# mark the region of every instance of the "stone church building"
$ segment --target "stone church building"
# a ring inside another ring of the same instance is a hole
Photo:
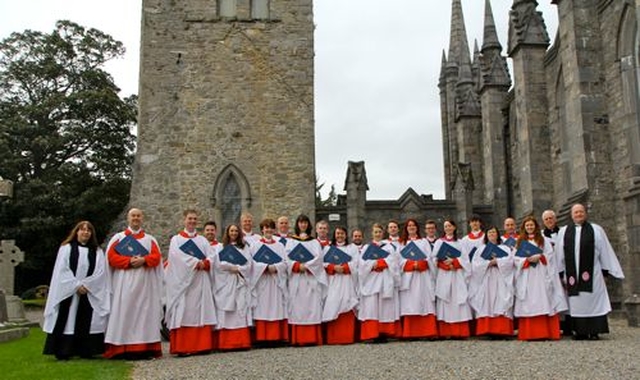
[[[556,210],[562,223],[568,220],[571,205],[579,201],[587,205],[591,219],[605,228],[624,268],[627,280],[612,286],[614,306],[619,306],[630,294],[640,294],[640,72],[638,26],[640,0],[556,0],[559,23],[557,35],[551,41],[536,0],[514,0],[509,13],[509,34],[504,48],[496,31],[490,0],[485,0],[484,33],[480,47],[477,43],[472,53],[469,47],[460,0],[453,0],[449,53],[443,53],[439,85],[446,184],[446,197],[467,213],[480,205],[491,206],[496,225],[508,214],[520,219],[529,214],[539,217],[548,208]],[[513,74],[508,73],[507,59],[511,59]]]
[[[556,0],[559,22],[558,34],[551,41],[536,0],[514,0],[509,13],[509,34],[504,48],[497,34],[490,0],[485,0],[484,31],[481,44],[476,43],[472,52],[468,43],[461,0],[452,0],[451,34],[448,52],[443,52],[439,82],[445,174],[446,200],[435,200],[430,196],[417,194],[410,188],[396,201],[366,200],[367,181],[363,163],[349,162],[344,189],[347,195],[339,195],[337,207],[318,209],[318,217],[340,214],[349,226],[369,226],[372,222],[415,217],[422,221],[427,217],[440,221],[450,215],[462,225],[472,212],[481,215],[484,221],[500,226],[507,215],[520,220],[531,213],[539,219],[545,209],[555,209],[562,225],[569,220],[570,207],[578,201],[587,205],[591,220],[604,226],[619,257],[627,278],[623,283],[613,282],[609,285],[614,309],[622,310],[626,299],[629,310],[639,307],[633,295],[640,293],[640,42],[637,25],[640,17],[640,0]],[[513,73],[509,72],[508,59],[512,61]]]
[[[335,206],[314,208],[315,178],[313,72],[313,0],[195,0],[183,1],[143,0],[139,98],[140,108],[138,142],[130,203],[146,211],[148,228],[165,243],[180,225],[182,209],[195,207],[222,226],[238,221],[241,211],[249,211],[258,218],[307,213],[314,219],[323,219],[352,228],[368,229],[372,223],[414,217],[421,221],[454,217],[461,227],[472,212],[499,226],[506,215],[522,218],[532,213],[538,217],[547,207],[556,210],[562,223],[567,221],[570,206],[577,201],[587,204],[592,219],[605,227],[624,268],[628,280],[611,285],[613,306],[620,310],[624,300],[640,292],[640,41],[637,27],[640,16],[640,0],[546,0],[556,4],[559,17],[558,34],[550,39],[536,0],[514,0],[509,13],[509,36],[497,36],[490,0],[485,0],[484,34],[472,52],[468,43],[461,0],[453,0],[449,49],[443,53],[439,84],[445,173],[446,199],[440,201],[409,188],[398,200],[367,200],[367,174],[363,162],[348,162],[344,191]],[[506,61],[511,59],[512,74]]]

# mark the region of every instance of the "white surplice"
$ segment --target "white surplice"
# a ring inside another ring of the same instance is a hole
[[[79,298],[77,291],[79,287],[83,286],[88,289],[87,296],[93,310],[90,327],[90,334],[105,333],[110,306],[110,302],[108,280],[106,270],[106,260],[104,252],[98,248],[96,252],[96,260],[93,273],[87,277],[87,272],[89,268],[88,247],[78,246],[78,262],[75,276],[69,266],[71,244],[65,244],[59,248],[52,276],[44,313],[43,331],[52,334],[57,321],[60,303],[71,296],[72,299],[66,324],[62,334],[70,335],[74,334]]]
[[[508,246],[502,245],[497,246],[508,255],[496,259],[497,266],[489,266],[490,260],[483,259],[482,254],[486,246],[482,245],[477,250],[472,261],[472,272],[470,284],[469,301],[478,318],[504,316],[509,318],[513,318],[514,290],[514,273],[515,269],[514,265],[513,252]]]
[[[247,260],[244,265],[236,265],[220,260],[219,254],[220,250],[214,256],[213,266],[214,274],[214,297],[217,313],[217,322],[216,329],[235,329],[247,327],[253,325],[253,319],[251,311],[251,274],[253,262],[249,245],[245,245],[244,248],[235,247]],[[233,273],[234,268],[238,273]]]
[[[277,273],[270,273],[268,270],[268,265],[254,260],[251,278],[251,288],[253,316],[254,320],[271,321],[276,321],[283,320],[288,318],[287,311],[287,260],[284,245],[279,242],[279,238],[274,236],[274,240],[270,241],[263,239],[259,240],[251,247],[252,257],[260,250],[262,246],[266,246],[282,259],[279,263],[272,264],[276,269]]]
[[[436,300],[437,320],[448,323],[455,323],[464,322],[472,319],[472,314],[470,306],[468,302],[468,283],[471,273],[471,263],[470,263],[467,250],[460,240],[454,241],[446,241],[446,243],[461,251],[461,256],[457,258],[462,268],[457,270],[443,270],[436,267]],[[445,241],[441,238],[435,244],[432,255],[435,262],[437,262],[437,254]]]
[[[609,275],[618,279],[624,279],[624,275],[616,255],[602,227],[596,224],[591,223],[594,231],[594,244],[593,287],[592,292],[580,292],[579,295],[568,297],[569,301],[569,312],[571,316],[578,317],[590,317],[603,316],[609,313],[612,309],[606,285],[602,271],[604,270],[608,271]],[[556,251],[560,257],[558,259],[560,271],[565,272],[565,260],[564,239],[567,227],[565,225],[560,231],[556,243]],[[580,244],[581,226],[576,226],[575,241],[575,246],[574,250],[575,254],[576,272],[578,271],[580,259]]]
[[[400,275],[399,256],[392,244],[385,241],[375,243],[373,242],[364,246],[358,258],[358,280],[360,300],[358,314],[358,319],[362,321],[371,320],[375,320],[385,323],[399,321],[400,313],[399,293]],[[363,256],[370,244],[374,244],[378,245],[390,254],[383,260],[387,263],[388,268],[380,272],[372,270],[377,260],[364,260]]]
[[[182,327],[198,327],[217,324],[216,310],[213,295],[213,270],[214,250],[203,236],[195,234],[189,238],[186,232],[171,237],[168,258],[168,265],[165,271],[166,306],[165,319],[167,326],[171,329]],[[201,270],[196,270],[196,266],[201,260],[187,254],[179,248],[189,240],[192,240],[209,261],[211,266],[209,271]]]
[[[352,245],[340,246],[335,245],[334,247],[341,250],[352,258],[347,264],[349,268],[350,274],[342,274],[338,273],[327,276],[328,286],[322,314],[322,321],[325,322],[337,319],[339,315],[351,311],[355,311],[358,304],[358,299],[356,290],[357,278],[357,256],[359,255],[356,247]],[[322,255],[326,255],[332,246],[326,246]],[[325,268],[330,264],[324,263]]]
[[[111,312],[105,336],[105,343],[116,345],[154,343],[161,341],[161,323],[163,316],[161,297],[163,293],[163,277],[162,264],[151,268],[144,266],[136,268],[121,269],[110,267],[111,300]],[[153,245],[159,251],[157,240],[153,236],[146,234],[137,240],[147,251],[151,253]],[[107,247],[107,252],[115,244],[120,241],[127,235],[124,231],[113,236]]]
[[[550,240],[545,238],[543,247],[541,247],[547,263],[546,265],[539,261],[536,266],[530,265],[527,269],[523,267],[527,259],[522,257],[514,256],[515,270],[514,280],[515,282],[515,296],[514,315],[517,317],[531,317],[543,315],[552,316],[567,309],[567,305],[563,289],[554,262],[553,251],[553,247]],[[530,243],[537,246],[535,240],[529,240]]]
[[[293,267],[296,262],[292,260],[288,260],[289,296],[289,324],[296,325],[313,325],[322,323],[322,302],[327,286],[327,278],[323,264],[323,256],[320,244],[316,239],[301,241],[291,238],[288,242],[285,250],[287,255],[299,244],[303,245],[315,258],[305,263],[304,267],[309,271],[304,273],[293,273]]]
[[[397,247],[399,263],[399,269],[401,278],[399,290],[400,308],[400,316],[413,315],[425,316],[431,314],[436,315],[435,296],[435,273],[436,261],[432,258],[431,248],[427,240],[423,239],[417,239],[412,241],[425,256],[428,264],[428,270],[421,272],[417,271],[405,272],[403,269],[408,260],[402,257],[401,252],[410,242],[405,245],[397,242]]]

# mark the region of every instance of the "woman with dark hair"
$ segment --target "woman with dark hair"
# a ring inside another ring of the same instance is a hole
[[[414,219],[408,219],[404,224],[398,243],[398,252],[400,257],[401,279],[399,292],[400,302],[400,312],[402,328],[401,337],[406,339],[429,338],[436,338],[438,334],[436,317],[435,294],[435,267],[431,261],[431,248],[427,240],[421,238],[418,222]]]
[[[322,320],[326,327],[326,344],[350,344],[355,342],[356,320],[356,308],[358,301],[356,290],[356,280],[357,270],[356,259],[358,255],[358,251],[356,247],[348,243],[346,228],[339,226],[334,229],[331,244],[323,249],[325,270],[327,274],[328,288],[323,310]],[[337,256],[334,252],[343,253],[345,261],[331,259]]]
[[[399,305],[398,286],[400,279],[400,272],[398,255],[393,245],[384,238],[384,227],[376,222],[372,227],[372,241],[363,247],[358,257],[358,286],[360,298],[358,317],[360,323],[360,339],[364,341],[385,341],[389,338],[399,336],[401,332],[401,326],[399,320]]]
[[[252,256],[248,245],[243,238],[243,233],[238,225],[230,224],[225,230],[223,237],[223,244],[224,248],[215,255],[213,264],[214,272],[214,297],[217,313],[218,323],[216,327],[217,337],[217,348],[221,350],[232,350],[249,349],[251,345],[251,339],[249,327],[253,322],[251,312],[250,278],[252,267]]]
[[[500,232],[497,227],[491,226],[484,233],[483,244],[478,249],[472,260],[472,271],[469,301],[476,314],[476,335],[505,336],[512,336],[514,331],[513,318],[513,304],[514,290],[513,283],[514,263],[512,250],[501,242]]]
[[[289,282],[289,324],[291,328],[290,341],[293,346],[322,345],[322,340],[321,324],[322,320],[322,297],[327,284],[327,280],[323,264],[323,257],[321,245],[311,234],[312,225],[307,215],[300,215],[296,220],[294,229],[295,233],[287,242],[285,249],[287,255]]]
[[[59,248],[51,280],[49,293],[45,307],[43,329],[47,335],[43,354],[54,355],[60,360],[66,360],[75,355],[87,358],[104,353],[104,333],[106,329],[109,310],[109,294],[107,280],[105,255],[98,245],[95,230],[89,221],[81,221],[72,230]]]
[[[436,306],[439,332],[439,336],[443,338],[466,338],[470,336],[470,322],[472,318],[471,309],[468,303],[468,282],[471,272],[471,265],[467,251],[457,237],[457,225],[453,220],[448,219],[443,222],[444,234],[436,243],[433,252],[433,258],[437,261],[436,290]]]
[[[515,276],[515,287],[516,295],[514,309],[514,314],[518,319],[518,340],[542,340],[547,339],[560,340],[559,312],[567,309],[566,301],[560,279],[553,263],[553,248],[551,242],[543,236],[537,220],[532,216],[528,216],[522,222],[518,239],[515,247],[516,253],[514,258],[516,271]],[[540,253],[531,254],[524,256],[519,255],[518,252],[524,250],[524,243],[529,243],[540,250]]]

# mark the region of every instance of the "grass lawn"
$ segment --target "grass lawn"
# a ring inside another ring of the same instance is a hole
[[[111,361],[103,359],[86,359],[74,358],[68,361],[57,361],[54,356],[42,355],[42,351],[46,334],[38,328],[32,328],[28,337],[0,344],[0,378],[4,380],[15,379],[25,380],[30,379],[42,379],[53,380],[62,379],[66,380],[79,379],[85,380],[92,379],[129,379],[132,367],[130,363],[119,361]]]

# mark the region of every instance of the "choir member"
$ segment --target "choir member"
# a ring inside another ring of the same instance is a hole
[[[214,258],[214,250],[207,239],[197,233],[198,215],[196,210],[188,209],[183,212],[183,218],[184,229],[171,238],[165,275],[166,303],[165,322],[170,330],[170,353],[175,355],[184,356],[208,352],[214,349],[214,328],[217,322],[214,300],[212,291],[213,273],[211,264]]]
[[[356,228],[352,230],[351,235],[351,244],[358,249],[358,253],[362,253],[362,249],[364,245],[364,239],[362,230]]]
[[[241,214],[241,223],[240,225],[242,229],[242,235],[244,240],[250,247],[253,243],[261,238],[260,235],[253,232],[254,225],[253,220],[253,215],[247,212]]]
[[[485,235],[482,229],[482,221],[479,215],[474,214],[469,218],[468,222],[470,230],[468,234],[464,236],[461,240],[462,244],[466,246],[465,249],[469,252],[470,260],[473,260],[473,258],[477,252],[478,248],[484,244],[484,239]]]
[[[218,255],[214,255],[213,267],[214,271],[214,298],[216,306],[218,323],[216,327],[217,341],[217,348],[222,351],[247,349],[251,347],[250,326],[252,325],[250,285],[252,264],[251,252],[248,243],[244,240],[242,231],[236,224],[230,224],[225,230],[222,241],[224,248],[218,251]],[[225,258],[221,257],[227,248],[233,261],[229,261]]]
[[[537,220],[532,216],[528,216],[523,220],[516,245],[515,266],[515,299],[514,314],[518,321],[518,340],[540,340],[547,339],[556,340],[560,339],[559,312],[567,309],[565,298],[558,274],[553,264],[553,248],[550,241],[543,236]],[[526,247],[522,247],[525,241],[530,243],[540,251],[540,253],[530,254],[520,254]]]
[[[322,220],[317,222],[315,228],[316,234],[316,238],[320,244],[323,249],[331,244],[331,240],[329,234],[329,225],[327,221]]]
[[[322,345],[322,340],[321,324],[322,320],[322,298],[327,284],[327,280],[323,264],[322,248],[318,240],[311,236],[312,225],[307,215],[300,215],[296,220],[294,229],[296,233],[287,241],[286,252],[289,258],[288,262],[289,298],[289,323],[291,327],[290,341],[293,346]],[[298,261],[290,258],[290,254],[300,245],[305,253],[312,255],[308,261]]]
[[[113,236],[107,247],[107,256],[110,268],[111,302],[111,311],[105,336],[106,349],[105,358],[144,359],[162,356],[161,337],[163,271],[160,264],[162,259],[158,244],[155,238],[145,232],[142,228],[144,216],[140,209],[132,208],[127,215],[128,226],[126,230]],[[127,246],[133,250],[126,252]]]
[[[421,238],[418,223],[415,219],[408,219],[405,223],[400,237],[397,243],[401,270],[401,279],[399,291],[401,324],[401,338],[409,339],[424,338],[434,338],[438,336],[435,303],[435,279],[434,266],[431,257],[432,251],[427,241]],[[403,256],[403,251],[409,253],[414,246],[424,258],[413,258]]]
[[[361,325],[360,339],[364,341],[384,341],[388,338],[400,335],[401,329],[399,318],[399,301],[398,288],[400,280],[400,271],[398,254],[393,246],[383,239],[384,229],[382,225],[375,223],[372,228],[372,234],[373,240],[368,244],[364,246],[358,258],[358,280],[360,300],[358,315]],[[386,258],[368,259],[364,257],[369,246],[375,246],[387,252]]]
[[[54,355],[59,360],[66,360],[73,356],[87,358],[104,353],[104,337],[109,311],[109,295],[105,259],[105,255],[98,245],[94,227],[89,221],[81,221],[71,231],[58,250],[45,307],[43,329],[47,334],[43,354]]]
[[[504,233],[502,237],[503,241],[507,239],[512,238],[516,240],[518,239],[517,225],[515,219],[512,217],[506,217],[503,224],[504,229]]]
[[[252,276],[252,304],[254,323],[254,343],[263,346],[273,346],[289,341],[289,328],[287,318],[287,261],[284,245],[280,243],[274,233],[277,224],[271,219],[265,219],[259,224],[262,237],[252,248],[252,254],[254,258]]]
[[[437,260],[436,291],[436,307],[439,332],[439,336],[443,338],[466,338],[470,336],[470,327],[469,322],[472,318],[471,309],[468,303],[468,283],[471,272],[471,266],[467,251],[457,237],[457,226],[453,220],[447,219],[443,223],[444,235],[436,242],[433,252],[434,260]],[[454,249],[451,255],[443,255],[450,246]]]
[[[483,245],[479,247],[472,261],[472,271],[469,301],[476,314],[476,335],[501,336],[508,337],[514,334],[513,316],[514,290],[513,282],[514,268],[513,251],[503,244],[498,227],[492,226],[485,231]]]
[[[425,224],[425,239],[426,241],[429,245],[430,250],[433,251],[435,244],[438,239],[437,232],[437,226],[435,221],[433,220],[427,220]]]
[[[556,270],[560,273],[564,272],[563,263],[560,262],[561,259],[558,253],[559,247],[558,246],[558,234],[560,229],[557,224],[557,220],[555,212],[549,209],[544,211],[542,214],[542,219],[544,227],[543,231],[543,235],[550,240],[554,249],[554,265],[556,266]],[[560,323],[562,335],[567,336],[572,336],[572,324],[570,315],[568,310],[561,313],[560,316],[561,321]]]
[[[284,216],[280,216],[277,220],[277,231],[275,234],[276,239],[284,246],[286,246],[287,240],[290,235],[290,226],[288,217]]]
[[[390,244],[391,243],[397,250],[398,248],[398,241],[400,238],[400,232],[399,225],[398,221],[394,220],[390,220],[387,224],[387,238]]]
[[[560,258],[560,263],[564,276],[568,294],[569,304],[569,313],[571,317],[571,328],[574,334],[574,338],[579,340],[583,339],[598,340],[600,333],[609,333],[607,314],[611,311],[611,307],[605,280],[609,276],[619,279],[623,279],[624,275],[618,260],[603,228],[597,224],[589,222],[586,208],[581,204],[574,204],[571,209],[572,223],[560,230],[556,245]]]
[[[212,247],[217,247],[219,246],[219,242],[217,239],[217,225],[215,221],[209,221],[204,224],[203,234],[204,236]]]
[[[326,338],[326,344],[350,344],[355,342],[356,320],[356,309],[358,302],[356,291],[357,260],[358,254],[357,248],[349,244],[347,237],[347,230],[343,227],[339,226],[334,229],[333,238],[330,246],[324,248],[324,265],[328,280],[327,295],[324,301],[322,320],[325,324]],[[326,258],[332,256],[332,249],[337,249],[346,255],[344,263],[330,263]]]

